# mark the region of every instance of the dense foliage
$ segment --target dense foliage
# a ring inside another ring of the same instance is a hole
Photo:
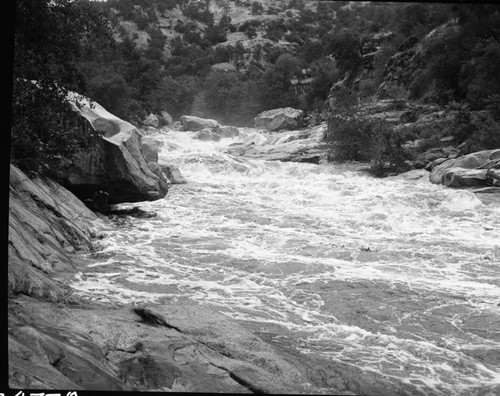
[[[500,87],[498,70],[500,66],[500,6],[489,4],[478,5],[474,4],[444,5],[409,4],[395,12],[402,18],[393,26],[397,34],[394,38],[413,36],[421,38],[439,25],[426,39],[424,51],[414,74],[408,73],[406,79],[410,99],[440,104],[453,114],[452,121],[440,132],[444,135],[450,135],[469,152],[500,147]],[[383,125],[367,117],[361,117],[355,114],[359,101],[369,101],[374,91],[372,87],[351,87],[351,92],[359,99],[349,107],[330,115],[325,141],[330,143],[334,160],[370,160],[374,170],[404,170],[408,160],[412,159],[415,154],[404,143],[416,138],[424,138],[422,149],[442,145],[438,136],[419,136],[404,128],[396,130],[389,125]],[[375,88],[384,76],[379,65],[386,65],[387,58],[398,49],[389,42],[376,55],[374,64]],[[344,67],[339,61],[336,65],[345,71],[355,71],[358,64],[351,44],[349,50],[352,55],[344,58],[351,63]],[[389,93],[392,99],[405,100],[404,86]],[[341,46],[334,44],[337,52]]]
[[[250,122],[258,111],[284,106],[294,106],[309,111],[322,107],[330,86],[347,72],[353,75],[360,66],[363,38],[370,34],[389,29],[405,31],[405,35],[398,34],[383,45],[384,58],[378,61],[376,73],[382,78],[384,63],[406,36],[425,33],[446,18],[448,9],[439,5],[430,5],[421,10],[414,10],[388,3],[375,3],[352,9],[345,7],[349,2],[318,2],[315,7],[305,7],[305,1],[293,1],[281,9],[273,7],[266,8],[258,1],[248,2],[246,6],[254,17],[235,27],[227,13],[232,7],[245,5],[242,1],[224,1],[224,13],[217,23],[209,8],[209,0],[190,1],[170,0],[167,4],[158,0],[110,0],[105,5],[115,16],[115,26],[121,37],[118,47],[127,46],[127,51],[133,54],[136,60],[133,64],[127,59],[114,54],[86,64],[85,72],[88,78],[93,80],[90,93],[106,106],[111,96],[102,97],[106,89],[101,89],[93,76],[102,70],[104,60],[113,78],[101,82],[109,88],[109,81],[114,82],[124,95],[111,107],[117,114],[130,120],[138,120],[161,104],[175,117],[196,110],[198,114],[221,118],[221,123],[236,119],[241,123]],[[188,20],[178,20],[172,27],[179,35],[168,38],[167,42],[161,40],[158,25],[158,18],[176,6]],[[157,98],[166,95],[160,93],[160,80],[191,81],[184,91],[176,90],[182,97],[174,96],[170,102],[184,106],[167,106],[167,101],[158,102]],[[138,36],[131,36],[118,24],[119,20],[132,21],[149,36],[148,49],[138,46],[133,47],[130,42],[137,43]],[[231,63],[238,73],[237,79],[231,73],[217,77],[228,80],[222,84],[214,84],[211,66],[218,63]],[[227,36],[236,31],[243,32],[249,40],[261,35],[268,43],[247,46],[240,41],[227,44]],[[249,90],[249,95],[233,95],[233,100],[222,100],[216,104],[203,98],[223,95],[231,82],[233,90],[259,87]],[[415,22],[415,14],[437,14],[423,21],[425,27],[417,31],[408,27]],[[137,79],[138,72],[147,73],[151,84],[148,91]],[[311,79],[304,90],[292,85],[290,81],[305,79],[308,75]],[[203,87],[203,92],[192,92],[189,87]],[[279,16],[271,19],[261,19],[266,14]],[[287,46],[279,45],[283,40],[291,44]],[[135,72],[127,73],[129,68],[136,68]],[[302,71],[307,70],[305,78]],[[221,91],[213,93],[213,89]]]
[[[358,101],[371,101],[385,75],[387,62],[410,37],[420,39],[441,25],[456,20],[454,27],[430,43],[424,53],[423,65],[408,82],[410,98],[416,100],[432,100],[443,105],[453,102],[467,105],[472,110],[491,109],[491,121],[470,120],[457,127],[470,140],[478,123],[491,126],[491,132],[499,119],[500,79],[499,7],[491,4],[478,5],[437,3],[359,3],[296,0],[265,7],[260,1],[226,0],[110,0],[106,2],[58,0],[21,0],[17,2],[15,77],[13,111],[13,159],[33,168],[57,162],[62,142],[56,143],[63,124],[55,122],[65,110],[61,100],[65,89],[75,90],[90,97],[118,116],[138,125],[148,113],[169,112],[174,118],[187,114],[216,118],[223,123],[247,126],[260,111],[287,106],[300,108],[313,115],[327,111],[326,100],[333,84],[342,81],[354,92]],[[386,130],[379,126],[355,127],[332,117],[329,123],[353,138],[356,131]],[[251,18],[236,25],[229,15],[232,8],[244,6]],[[37,95],[23,80],[36,80],[43,89]],[[496,144],[496,133],[485,132],[484,145]],[[373,156],[373,150],[368,154],[353,150],[349,158]],[[368,67],[371,78],[359,81],[355,79]],[[70,151],[82,143],[72,139],[64,148]],[[214,1],[223,11],[216,16],[210,11]],[[232,35],[242,33],[246,40],[235,40]],[[389,156],[387,150],[377,150],[381,157]],[[329,132],[327,141],[333,142],[336,135]]]
[[[359,109],[358,98],[346,89],[342,89],[336,94],[339,98],[339,104],[329,115],[326,132],[324,137],[326,141],[330,143],[330,159],[337,162],[350,161],[370,162],[373,171],[382,175],[388,172],[401,172],[409,169],[408,161],[414,160],[414,152],[404,145],[411,137],[411,131],[403,129],[396,131],[390,124],[383,120],[371,117]]]
[[[77,63],[91,41],[98,38],[103,42],[111,39],[107,26],[107,20],[100,9],[87,2],[73,2],[66,0],[18,0],[16,4],[15,46],[13,76],[12,122],[11,131],[11,157],[13,162],[29,173],[47,174],[56,177],[60,166],[64,158],[82,147],[90,144],[92,137],[79,133],[71,133],[71,130],[80,127],[72,122],[72,112],[65,99],[68,90],[85,91],[86,80],[78,69]]]

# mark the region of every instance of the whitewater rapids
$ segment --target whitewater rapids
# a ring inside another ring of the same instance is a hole
[[[484,201],[469,191],[451,189],[431,184],[426,180],[378,179],[329,164],[319,165],[246,159],[224,153],[232,142],[253,139],[259,144],[266,140],[256,131],[247,129],[237,138],[227,138],[217,142],[201,142],[190,132],[169,131],[153,136],[161,142],[160,162],[176,164],[189,184],[173,186],[163,200],[132,205],[157,214],[154,218],[117,218],[98,252],[89,256],[87,269],[77,274],[71,285],[82,296],[88,299],[119,304],[189,300],[213,306],[226,315],[251,327],[257,332],[274,334],[275,340],[302,352],[348,363],[407,385],[405,393],[424,395],[495,395],[500,391],[500,199]]]

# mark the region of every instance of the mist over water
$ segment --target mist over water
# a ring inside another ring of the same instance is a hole
[[[409,181],[398,178],[377,179],[330,164],[319,165],[252,160],[223,153],[230,144],[239,141],[262,143],[266,137],[254,129],[242,129],[239,138],[207,143],[193,138],[194,133],[170,131],[155,137],[162,142],[159,162],[177,164],[189,184],[173,186],[164,200],[138,204],[141,209],[157,213],[157,217],[116,219],[118,226],[110,229],[100,251],[90,256],[87,270],[78,274],[71,286],[86,298],[116,303],[173,302],[188,300],[212,305],[225,314],[252,327],[255,331],[272,334],[274,340],[302,352],[348,363],[407,385],[410,394],[435,395],[495,395],[500,391],[500,201],[483,202],[473,193],[430,184],[427,180]]]

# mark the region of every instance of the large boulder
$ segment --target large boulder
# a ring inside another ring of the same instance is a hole
[[[495,150],[486,150],[469,154],[455,159],[449,159],[434,167],[431,172],[430,177],[431,182],[437,184],[441,184],[452,187],[473,186],[486,185],[495,179],[496,171],[499,166],[500,149]]]
[[[300,127],[302,123],[303,114],[303,110],[294,109],[290,107],[268,110],[261,113],[254,119],[255,126],[258,128],[263,128],[269,131],[290,130],[296,129]]]
[[[86,130],[92,129],[97,132],[101,137],[92,148],[79,152],[66,165],[63,177],[63,185],[84,201],[97,191],[105,191],[109,196],[108,203],[133,202],[161,199],[168,193],[168,181],[154,173],[151,169],[141,150],[141,141],[142,133],[131,124],[111,114],[98,104],[71,92],[67,97],[75,112],[86,120]]]
[[[215,128],[219,127],[219,123],[215,120],[211,119],[205,119],[193,116],[184,115],[180,117],[180,121],[184,129],[188,131],[199,131],[205,128]]]
[[[487,169],[466,169],[457,167],[446,169],[442,177],[442,184],[449,187],[459,187],[480,186],[485,185],[487,180]]]

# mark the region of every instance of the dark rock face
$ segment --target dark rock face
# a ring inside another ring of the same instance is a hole
[[[424,65],[419,46],[417,45],[418,41],[415,37],[411,37],[399,48],[399,52],[389,59],[389,60],[384,71],[384,80],[378,89],[377,96],[380,99],[391,97],[391,90],[404,88],[406,90],[414,75],[414,73]]]
[[[84,99],[79,98],[79,106],[73,105],[75,111],[89,122],[91,127],[102,135],[92,149],[78,153],[68,162],[64,174],[64,185],[82,200],[89,198],[95,192],[101,190],[109,193],[109,203],[132,202],[161,199],[168,193],[167,181],[153,172],[148,164],[141,149],[141,140],[142,134],[132,125],[112,115],[96,103],[91,103]],[[71,104],[75,99],[69,98]]]
[[[436,28],[420,40],[415,37],[411,37],[399,47],[398,51],[387,63],[384,72],[384,80],[378,89],[376,95],[378,99],[382,99],[394,96],[395,91],[407,98],[410,84],[414,79],[418,73],[424,69],[425,65],[424,52],[437,40],[441,40],[445,37],[456,32],[456,21],[451,21]],[[436,98],[436,87],[434,81],[427,81],[426,91],[421,99],[430,102],[435,102]]]

